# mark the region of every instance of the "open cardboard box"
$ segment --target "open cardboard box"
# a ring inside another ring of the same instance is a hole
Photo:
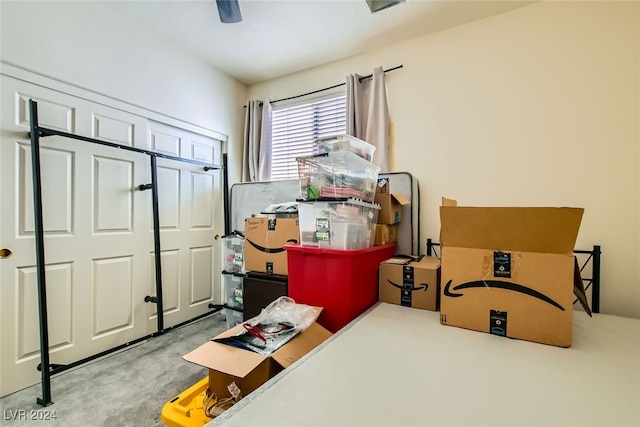
[[[573,252],[584,209],[576,208],[529,207],[458,207],[455,201],[444,199],[440,209],[441,227],[441,323],[509,337],[569,348],[572,343],[573,302],[576,297],[590,315],[578,265]]]
[[[329,338],[333,334],[315,322],[299,333],[270,356],[263,355],[247,350],[234,347],[211,340],[182,357],[185,360],[200,365],[209,369],[209,390],[217,393],[218,398],[230,397],[230,393],[227,389],[228,385],[235,382],[245,396],[259,387],[282,370],[288,367]],[[244,327],[240,324],[218,335],[214,339],[232,336],[244,331]],[[313,307],[319,314],[323,308]]]
[[[401,194],[397,193],[392,193],[390,194],[376,194],[374,200],[375,203],[380,204],[380,209],[377,222],[380,224],[396,224],[402,222],[402,217],[403,207],[408,205],[412,202],[408,198]]]
[[[390,183],[388,178],[379,178],[374,201],[375,203],[380,204],[380,210],[378,214],[377,223],[390,225],[400,223],[402,220],[402,215],[404,206],[410,205],[411,201],[403,195],[398,193],[392,193],[390,187]]]

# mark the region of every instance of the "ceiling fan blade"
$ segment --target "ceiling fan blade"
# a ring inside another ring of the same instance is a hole
[[[221,22],[226,23],[234,23],[241,22],[242,18],[238,2],[238,0],[216,0],[216,2]]]

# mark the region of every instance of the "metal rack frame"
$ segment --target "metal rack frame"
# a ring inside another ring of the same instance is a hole
[[[29,100],[30,116],[30,131],[33,189],[37,287],[40,337],[40,353],[41,363],[37,366],[41,373],[42,397],[37,399],[37,403],[43,406],[51,405],[51,377],[54,375],[109,354],[123,349],[205,317],[221,310],[221,306],[215,305],[209,306],[213,311],[202,314],[179,324],[165,328],[163,317],[162,275],[159,210],[158,203],[159,195],[157,179],[157,157],[202,166],[205,171],[214,170],[221,170],[223,175],[223,201],[225,234],[228,234],[230,218],[228,214],[229,204],[227,161],[227,153],[222,154],[223,164],[217,165],[181,157],[173,156],[129,146],[99,140],[39,126],[37,101]],[[40,156],[40,137],[58,136],[135,152],[149,156],[151,168],[151,183],[137,186],[140,191],[152,190],[152,199],[155,265],[155,284],[156,296],[146,296],[144,301],[157,304],[157,331],[148,335],[71,363],[63,365],[50,363],[45,268],[45,255]]]

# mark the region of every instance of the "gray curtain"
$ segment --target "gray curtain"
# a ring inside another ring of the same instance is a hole
[[[364,78],[356,74],[348,75],[346,79],[347,105],[347,133],[376,146],[373,162],[381,168],[381,172],[389,172],[391,168],[390,135],[390,123],[385,84],[385,75],[382,67],[378,67],[373,70],[372,78]]]
[[[263,101],[255,100],[250,100],[247,104],[245,114],[243,151],[243,165],[242,178],[243,182],[262,181],[269,181],[271,177],[271,156],[272,134],[272,109],[269,98]]]

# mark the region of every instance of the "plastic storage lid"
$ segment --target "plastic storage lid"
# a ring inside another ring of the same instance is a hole
[[[340,198],[323,197],[311,200],[298,198],[296,201],[298,203],[304,203],[327,202],[344,202],[364,207],[375,209],[381,209],[381,204],[373,202],[368,202],[361,199],[351,197],[347,198]]]
[[[329,166],[335,169],[335,172],[342,170],[353,170],[357,173],[362,172],[372,172],[379,173],[380,169],[381,168],[355,153],[347,150],[341,150],[339,151],[332,151],[310,155],[299,156],[295,158],[298,163],[299,169],[302,164],[322,166]]]
[[[397,246],[397,242],[393,242],[382,245],[372,246],[360,249],[350,250],[346,250],[329,248],[325,248],[313,246],[305,246],[298,244],[289,244],[283,245],[288,254],[291,253],[318,255],[326,254],[341,257],[347,253],[350,255],[357,255],[370,253],[374,253],[380,251],[389,251],[391,252],[385,259],[392,257]],[[304,269],[304,266],[296,265],[295,269]]]
[[[318,138],[313,142],[317,147],[319,153],[325,153],[337,151],[349,151],[354,153],[370,162],[372,161],[376,148],[375,146],[358,138],[345,134],[340,134],[331,136]]]

